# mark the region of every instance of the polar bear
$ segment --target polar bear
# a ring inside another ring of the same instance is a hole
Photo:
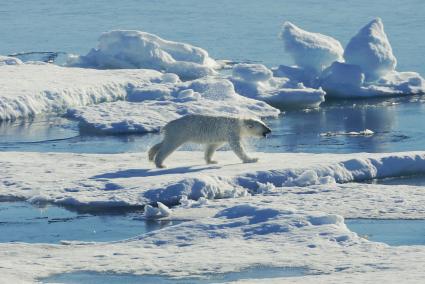
[[[188,115],[172,121],[165,125],[162,130],[164,137],[163,141],[153,146],[149,151],[148,155],[150,161],[154,161],[155,165],[159,168],[164,168],[164,160],[174,151],[183,144],[187,142],[193,142],[205,145],[205,159],[208,164],[214,164],[218,162],[212,160],[213,153],[223,144],[227,142],[238,157],[245,163],[250,163],[258,161],[258,158],[251,158],[246,154],[240,139],[248,136],[261,137],[265,137],[272,131],[268,126],[258,119],[247,119],[232,117],[201,115]]]

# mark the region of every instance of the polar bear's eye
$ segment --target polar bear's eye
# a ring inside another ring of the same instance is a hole
[[[251,123],[249,123],[248,126],[248,128],[253,128],[255,126]]]

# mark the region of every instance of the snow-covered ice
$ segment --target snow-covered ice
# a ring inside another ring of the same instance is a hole
[[[218,63],[208,55],[207,50],[184,43],[175,42],[163,39],[155,35],[146,32],[131,30],[114,30],[101,35],[99,39],[98,47],[91,50],[87,55],[71,57],[67,65],[74,66],[90,68],[109,69],[119,69],[142,68],[152,69],[177,74],[182,78],[187,79],[193,79],[215,74],[214,69],[219,67]]]
[[[271,183],[276,188],[316,186],[347,186],[351,183],[376,178],[394,177],[425,173],[425,154],[421,152],[370,154],[300,154],[256,153],[260,158],[259,162],[251,164],[241,164],[232,152],[217,151],[217,159],[222,163],[215,165],[204,165],[203,152],[194,152],[176,151],[169,159],[170,169],[156,169],[148,161],[146,154],[118,154],[104,155],[60,153],[22,153],[16,152],[0,153],[2,184],[0,195],[10,198],[18,198],[35,201],[43,200],[57,204],[70,205],[112,206],[153,204],[158,201],[168,205],[178,204],[183,195],[195,200],[201,197],[210,199],[217,198],[244,196],[258,191],[262,184]]]
[[[233,68],[233,73],[230,79],[233,83],[237,92],[242,95],[247,97],[264,101],[271,105],[282,109],[295,108],[311,108],[318,107],[324,100],[325,92],[321,89],[315,89],[306,87],[301,83],[292,81],[290,78],[282,77],[273,77],[273,72],[265,66],[261,64],[236,64]]]
[[[86,105],[123,99],[127,96],[128,91],[134,88],[161,82],[164,75],[168,81],[167,75],[154,70],[101,70],[61,67],[50,64],[28,64],[6,65],[0,66],[0,120],[10,120],[29,117],[39,114],[45,114],[53,112],[64,112],[70,107]]]
[[[396,71],[397,60],[392,51],[391,45],[385,32],[382,20],[378,18],[373,20],[361,29],[349,42],[344,50],[338,41],[330,37],[320,34],[305,31],[288,22],[284,24],[281,36],[285,44],[285,50],[292,55],[296,66],[289,66],[283,65],[273,68],[273,76],[287,78],[291,84],[302,84],[313,89],[323,88],[328,97],[345,98],[361,98],[408,95],[425,93],[425,80],[416,72],[400,72]]]
[[[365,74],[368,81],[373,81],[389,72],[394,71],[397,64],[397,60],[393,54],[392,49],[384,29],[382,19],[378,18],[373,20],[361,29],[348,43],[344,51],[344,58],[346,63],[360,66],[362,70]]]
[[[401,271],[413,279],[421,279],[424,275],[425,248],[418,246],[391,247],[384,244],[367,241],[349,230],[344,223],[344,218],[425,218],[425,201],[422,187],[352,183],[366,179],[425,173],[425,152],[335,154],[277,154],[257,153],[261,161],[253,164],[242,164],[227,151],[217,152],[219,165],[203,165],[202,152],[180,152],[171,155],[168,169],[156,169],[147,162],[146,154],[126,154],[100,155],[61,153],[0,153],[0,174],[2,178],[0,196],[35,201],[45,200],[53,203],[78,207],[82,205],[111,207],[162,202],[167,205],[176,204],[171,214],[167,206],[147,207],[155,217],[188,221],[180,224],[126,240],[104,243],[84,243],[70,242],[60,245],[13,243],[0,244],[0,273],[5,281],[32,281],[52,274],[83,270],[114,273],[151,274],[166,274],[173,277],[183,277],[234,271],[249,267],[265,266],[306,268],[308,273],[319,273],[322,282],[383,278],[383,273],[394,275]],[[268,281],[303,283],[314,279],[307,275],[289,279],[281,278]],[[206,199],[235,197],[205,201]]]
[[[19,65],[24,63],[19,59],[14,57],[7,56],[4,56],[0,55],[0,66],[7,65]]]
[[[232,83],[225,79],[209,78],[202,78],[197,80],[174,84],[154,84],[141,88],[135,88],[126,96],[129,101],[122,101],[97,105],[74,108],[68,111],[69,116],[78,120],[81,129],[92,132],[106,134],[139,133],[158,132],[160,128],[170,121],[189,114],[199,114],[224,115],[250,117],[277,117],[280,112],[266,103],[241,96],[235,92]]]
[[[306,69],[311,69],[317,72],[321,72],[325,68],[335,61],[342,61],[344,51],[339,41],[329,36],[318,33],[309,32],[302,29],[290,22],[284,22],[280,36],[284,43],[285,51],[291,54],[294,60],[296,65]]]

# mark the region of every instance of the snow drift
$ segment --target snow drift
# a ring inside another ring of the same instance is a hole
[[[204,49],[187,44],[165,40],[155,35],[146,32],[130,30],[114,30],[100,35],[98,47],[93,49],[86,55],[73,57],[69,60],[68,65],[88,68],[109,69],[120,69],[141,68],[152,69],[176,74],[183,79],[193,79],[215,74],[214,68],[219,66],[208,54]]]

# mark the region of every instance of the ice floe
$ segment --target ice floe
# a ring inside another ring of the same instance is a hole
[[[273,72],[265,66],[261,64],[236,64],[233,68],[233,73],[230,79],[234,85],[237,92],[242,95],[251,98],[264,101],[271,105],[282,109],[293,108],[311,108],[318,107],[324,100],[325,93],[321,88],[315,89],[306,87],[301,83],[295,82],[285,77],[273,77]]]
[[[195,201],[202,197],[210,199],[219,198],[238,197],[265,191],[263,184],[272,191],[278,188],[284,191],[291,187],[323,186],[328,187],[371,179],[402,176],[425,173],[425,153],[419,152],[376,154],[346,154],[342,155],[322,154],[278,154],[256,153],[261,158],[257,164],[241,164],[232,152],[217,151],[218,158],[222,163],[215,165],[203,165],[203,153],[178,151],[169,158],[170,169],[156,169],[148,161],[146,154],[124,154],[102,155],[23,153],[0,153],[3,179],[0,195],[9,198],[23,198],[34,202],[42,200],[57,204],[76,206],[85,205],[105,207],[153,204],[160,201],[166,205],[178,205],[184,196]]]
[[[116,69],[145,68],[174,73],[185,79],[193,79],[215,74],[214,68],[220,67],[216,61],[210,57],[204,49],[184,43],[169,41],[152,34],[146,32],[131,30],[114,30],[101,35],[99,39],[98,47],[91,50],[87,55],[71,57],[68,63],[69,66],[73,66],[104,69]]]
[[[11,120],[22,117],[30,117],[39,114],[46,114],[52,112],[65,112],[68,108],[110,101],[114,101],[125,98],[131,89],[161,82],[164,76],[167,82],[169,76],[154,70],[139,69],[129,70],[101,70],[59,67],[51,64],[41,63],[39,64],[28,64],[6,65],[0,66],[0,120]]]
[[[335,39],[320,34],[312,33],[302,30],[291,23],[285,22],[281,35],[285,45],[285,50],[292,55],[296,66],[289,66],[283,65],[273,68],[273,73],[275,77],[287,78],[292,84],[301,83],[305,86],[316,89],[320,87],[325,91],[327,97],[344,98],[364,98],[373,97],[396,96],[425,93],[425,80],[416,72],[400,72],[396,71],[397,60],[393,53],[381,19],[377,18],[373,20],[361,29],[349,42],[344,50]]]
[[[321,72],[325,68],[335,61],[342,61],[344,51],[339,41],[329,36],[318,33],[314,33],[306,31],[289,22],[284,22],[280,36],[283,41],[286,51],[292,55],[296,65],[306,69],[311,69],[317,72]]]
[[[348,43],[344,51],[344,58],[346,63],[359,66],[364,73],[368,81],[373,81],[379,78],[389,72],[394,71],[397,63],[395,56],[393,55],[392,48],[385,32],[381,18],[378,18],[373,20],[361,29]]]
[[[153,84],[140,88],[134,88],[127,96],[127,101],[122,101],[97,105],[74,108],[68,111],[69,116],[78,120],[81,130],[97,133],[108,134],[137,133],[158,132],[160,128],[170,121],[189,114],[199,114],[222,115],[253,117],[275,117],[279,114],[278,110],[261,101],[247,98],[236,93],[231,82],[225,79],[211,78],[203,78],[195,80],[173,84],[169,83]]]

